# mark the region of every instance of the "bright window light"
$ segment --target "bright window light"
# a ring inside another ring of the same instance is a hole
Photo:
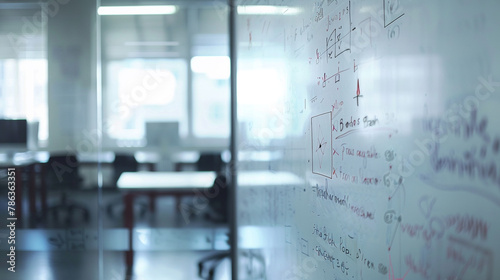
[[[299,8],[283,6],[258,5],[251,5],[249,6],[238,6],[237,9],[238,14],[247,15],[295,15],[300,13],[301,11]]]
[[[202,73],[206,74],[209,78],[214,79],[228,79],[230,75],[230,61],[229,57],[225,56],[196,56],[191,59],[191,68],[194,73]]]
[[[101,15],[143,15],[174,14],[177,10],[176,6],[168,5],[161,6],[102,6],[98,8],[98,14]]]
[[[126,104],[135,98],[139,100],[141,105],[169,105],[174,101],[177,88],[177,81],[174,74],[167,69],[122,68],[118,73],[119,93],[120,100],[122,104]]]

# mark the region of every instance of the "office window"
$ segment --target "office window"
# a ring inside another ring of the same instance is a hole
[[[191,37],[191,59],[190,63],[192,74],[192,88],[193,104],[192,109],[193,135],[195,139],[205,141],[211,139],[213,143],[226,144],[230,134],[230,72],[229,45],[227,14],[228,11],[225,6],[211,6],[201,8],[190,14],[192,36]]]
[[[286,131],[287,126],[285,124],[286,120],[285,107],[287,100],[285,100],[286,86],[286,74],[287,70],[286,65],[276,59],[269,58],[266,63],[256,62],[251,59],[240,59],[238,65],[238,119],[246,131],[248,139],[254,139],[259,141],[263,144],[267,144],[271,141],[285,138],[286,134],[291,132]],[[262,99],[266,101],[263,107]]]
[[[187,65],[183,59],[139,59],[135,58],[109,62],[107,68],[107,88],[105,98],[105,117],[107,133],[110,138],[128,141],[134,145],[142,146],[145,136],[145,123],[155,121],[178,121],[180,125],[180,131],[181,137],[187,135],[187,108],[186,83]]]
[[[104,135],[112,139],[111,145],[122,143],[127,146],[142,146],[147,143],[145,132],[146,122],[163,121],[178,121],[182,145],[193,147],[226,147],[230,132],[230,94],[227,22],[227,9],[210,5],[188,6],[178,5],[175,13],[166,15],[102,16],[103,101],[103,115],[106,122]],[[161,84],[153,78],[162,79]]]
[[[0,118],[19,118],[26,119],[32,124],[38,123],[37,127],[30,124],[29,129],[38,127],[38,144],[44,145],[48,139],[48,70],[46,45],[47,41],[46,17],[40,10],[40,5],[25,3],[3,3],[0,12]],[[32,133],[37,131],[32,129]],[[39,17],[33,16],[39,14]]]
[[[229,82],[230,70],[230,61],[228,56],[196,56],[191,59],[191,69],[193,73],[193,128],[194,136],[198,138],[228,138],[230,133],[230,120],[229,116],[230,112],[230,86]]]
[[[47,63],[46,59],[6,59],[0,61],[0,114],[1,118],[25,118],[30,122],[39,122],[39,128],[38,139],[45,142],[48,138],[48,116],[47,93]]]

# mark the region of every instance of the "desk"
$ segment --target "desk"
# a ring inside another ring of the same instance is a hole
[[[124,201],[125,208],[124,215],[124,220],[125,226],[129,231],[129,249],[126,253],[126,264],[130,269],[133,265],[133,254],[132,231],[134,222],[133,219],[133,203],[135,196],[142,195],[146,195],[150,197],[150,207],[153,212],[155,209],[155,197],[159,195],[170,195],[176,197],[176,208],[179,209],[181,197],[185,195],[195,195],[196,191],[209,189],[213,186],[216,176],[216,172],[123,172],[118,180],[117,185],[118,189],[125,190]]]
[[[27,173],[29,211],[31,223],[35,220],[36,214],[36,174],[35,167],[36,165],[47,161],[47,157],[46,153],[21,152],[23,153],[16,153],[13,157],[9,157],[4,154],[0,155],[0,168],[4,169],[13,168],[15,169],[15,177],[16,187],[15,191],[16,203],[15,207],[17,220],[16,224],[22,227],[23,225],[23,221],[22,216],[24,211],[23,194],[25,185],[22,174]],[[43,173],[42,175],[42,182],[43,180]]]

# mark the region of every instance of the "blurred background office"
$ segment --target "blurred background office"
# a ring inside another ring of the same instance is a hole
[[[152,1],[104,0],[98,1],[72,0],[26,1],[0,1],[0,119],[1,185],[6,187],[10,176],[7,168],[14,168],[16,183],[16,274],[11,274],[1,267],[0,279],[192,279],[208,278],[212,267],[218,266],[212,273],[217,279],[228,279],[228,233],[225,206],[225,176],[229,159],[230,113],[230,72],[228,24],[228,9],[225,1]],[[120,187],[121,175],[146,172],[170,173],[206,174],[198,190],[185,186],[175,186],[175,191],[144,183],[138,185],[124,179]],[[0,232],[0,249],[7,252],[9,231],[3,228]],[[109,7],[135,5],[133,14]],[[7,189],[2,186],[0,205],[8,204]],[[146,5],[163,5],[150,11],[137,7]],[[0,217],[4,222],[10,213],[1,210]],[[222,193],[214,198],[208,194],[214,190]]]

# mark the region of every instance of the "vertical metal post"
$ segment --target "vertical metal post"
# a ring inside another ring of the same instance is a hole
[[[187,47],[185,55],[187,62],[188,71],[187,72],[187,108],[188,138],[192,143],[192,139],[194,139],[194,104],[193,106],[194,100],[193,75],[193,72],[191,68],[191,61],[193,54],[192,50],[193,46],[193,36],[196,30],[198,23],[197,13],[197,9],[194,8],[188,5],[186,11],[186,21],[187,26],[186,45]]]
[[[98,174],[98,199],[97,203],[98,211],[98,274],[100,280],[104,280],[104,244],[103,238],[104,234],[103,221],[103,195],[102,190],[103,184],[102,163],[101,165],[102,153],[102,144],[103,122],[103,117],[102,113],[103,109],[102,99],[102,56],[101,19],[97,12],[97,11],[101,4],[101,0],[96,0],[95,5],[95,40],[96,70],[95,83],[96,97],[96,109],[97,115],[96,119],[97,137],[97,146],[98,162],[97,166]]]
[[[231,112],[231,131],[230,146],[231,158],[229,172],[230,172],[229,205],[229,216],[230,234],[231,276],[233,280],[238,280],[238,246],[237,205],[237,131],[238,133],[237,124],[237,58],[236,15],[236,0],[228,0],[229,8],[229,34],[230,72]]]

